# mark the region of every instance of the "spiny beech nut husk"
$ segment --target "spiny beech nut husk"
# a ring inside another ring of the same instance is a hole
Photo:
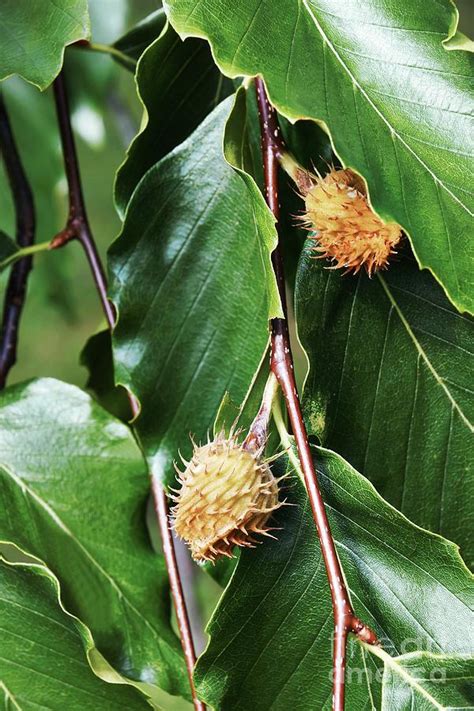
[[[342,268],[356,273],[364,266],[370,276],[374,272],[387,266],[390,255],[394,253],[402,235],[400,226],[395,223],[385,223],[374,213],[367,200],[365,187],[361,179],[349,169],[331,170],[325,177],[311,176],[312,185],[304,194],[306,209],[304,224],[310,231],[310,238],[315,241],[315,251],[319,253],[319,258],[327,258],[333,262],[333,268]]]
[[[177,471],[181,487],[175,499],[176,503],[173,512],[175,531],[189,546],[193,558],[198,561],[214,561],[221,556],[232,557],[232,546],[252,547],[256,541],[251,534],[271,535],[266,524],[272,512],[279,507],[277,482],[267,462],[261,460],[258,452],[249,451],[232,436],[227,438],[221,434],[213,441],[202,446],[194,446],[192,458],[183,472]]]

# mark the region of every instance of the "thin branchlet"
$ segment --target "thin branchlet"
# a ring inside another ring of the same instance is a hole
[[[62,247],[70,241],[76,239],[80,242],[86,254],[109,328],[113,329],[115,322],[115,313],[114,308],[107,296],[107,287],[105,273],[89,224],[82,190],[76,148],[70,119],[69,102],[64,74],[62,71],[54,83],[54,94],[59,128],[69,195],[69,211],[65,227],[51,242],[51,249]]]

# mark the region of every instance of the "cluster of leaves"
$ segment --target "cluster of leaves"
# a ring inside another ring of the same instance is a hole
[[[449,0],[409,3],[320,0],[169,0],[107,49],[125,71],[133,71],[145,118],[115,178],[115,204],[124,226],[109,252],[110,294],[118,313],[111,354],[108,333],[95,336],[84,352],[94,396],[57,380],[41,378],[7,388],[0,397],[0,540],[6,543],[0,569],[3,645],[0,661],[0,689],[6,708],[133,709],[160,707],[160,690],[189,699],[190,693],[179,641],[172,623],[166,569],[162,555],[151,547],[145,514],[150,475],[173,486],[173,459],[190,453],[189,431],[201,440],[211,428],[222,401],[245,402],[251,419],[262,378],[257,376],[268,347],[268,320],[282,313],[269,256],[277,243],[275,224],[262,196],[259,132],[252,84],[244,78],[262,75],[280,117],[287,144],[303,163],[324,170],[324,160],[340,161],[365,177],[373,207],[383,218],[401,223],[408,239],[385,275],[340,276],[313,257],[290,216],[284,219],[282,234],[298,334],[309,364],[302,401],[332,529],[355,609],[376,632],[383,646],[371,649],[352,639],[349,646],[348,709],[464,709],[473,705],[470,623],[472,580],[465,563],[474,565],[473,538],[468,516],[472,505],[470,351],[473,307],[469,149],[469,84],[473,66],[468,41],[456,32],[457,14]],[[198,695],[213,708],[229,711],[330,708],[332,607],[320,549],[290,436],[283,437],[287,454],[275,466],[293,473],[288,495],[294,505],[278,512],[279,537],[241,555],[209,625],[210,641],[195,670]],[[87,0],[21,1],[0,6],[0,80],[15,73],[44,91],[60,71],[66,45],[90,38]],[[113,384],[125,386],[141,403],[134,429],[109,412],[124,413]],[[282,190],[282,213],[291,216],[299,208],[293,190]],[[0,244],[1,266],[16,258],[14,243],[5,235]]]

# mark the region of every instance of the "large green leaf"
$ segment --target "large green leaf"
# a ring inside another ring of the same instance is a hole
[[[65,611],[60,602],[59,596],[60,592],[57,580],[45,567],[37,565],[11,565],[0,559],[0,611],[2,630],[0,666],[0,698],[6,711],[25,711],[36,708],[50,709],[56,711],[117,711],[121,709],[145,711],[151,707],[138,692],[128,686],[106,683],[94,675],[87,661],[84,647],[92,650],[92,639],[87,628]]]
[[[336,151],[344,163],[358,170],[368,181],[372,203],[382,217],[399,222],[410,235],[420,265],[431,269],[460,310],[474,309],[473,266],[470,238],[472,210],[472,133],[469,122],[473,54],[464,51],[444,49],[443,40],[455,34],[458,13],[450,0],[408,3],[374,0],[366,4],[355,0],[283,0],[165,0],[170,19],[179,34],[208,37],[220,68],[229,76],[262,74],[277,109],[289,118],[311,118],[323,122],[329,128]]]
[[[0,3],[0,81],[14,74],[18,74],[42,90],[46,88],[58,74],[62,65],[65,46],[89,36],[89,21],[87,0],[11,0]]]
[[[296,307],[299,335],[309,358],[310,369],[304,392],[304,407],[309,430],[327,446],[338,451],[374,483],[384,497],[419,525],[440,533],[458,543],[468,563],[474,565],[474,541],[471,513],[473,501],[472,472],[473,437],[471,424],[474,416],[471,392],[474,372],[472,355],[473,329],[472,320],[457,313],[430,274],[419,272],[413,259],[407,255],[394,262],[386,273],[371,280],[366,275],[346,276],[326,269],[314,256],[308,243],[300,261],[297,280]]]
[[[278,312],[275,281],[271,271],[269,255],[276,237],[273,221],[256,186],[231,168],[222,155],[224,124],[232,102],[228,99],[220,105],[186,141],[147,172],[135,192],[129,205],[122,233],[110,250],[111,296],[117,307],[119,317],[113,340],[117,382],[132,390],[143,407],[135,426],[150,462],[151,472],[160,477],[173,477],[173,463],[179,446],[184,456],[191,450],[190,431],[200,440],[210,428],[224,393],[228,391],[235,402],[241,401],[258,367],[268,340],[268,316]]]
[[[472,709],[474,702],[474,666],[472,658],[436,655],[425,652],[418,652],[394,658],[381,654],[384,664],[382,711],[414,711],[460,711],[460,709]]]
[[[144,107],[144,128],[133,141],[128,151],[127,158],[119,170],[116,178],[115,195],[116,203],[122,217],[133,192],[140,180],[149,168],[187,137],[229,92],[229,83],[220,73],[213,60],[207,43],[197,39],[190,39],[183,42],[169,24],[160,36],[145,52],[139,62],[136,76],[138,93]]]
[[[127,31],[124,35],[114,42],[113,46],[127,57],[127,62],[122,61],[118,56],[114,57],[128,69],[136,68],[136,63],[147,47],[156,39],[161,35],[166,23],[166,16],[162,8],[160,8],[144,18],[134,26]]]
[[[128,428],[112,417],[79,389],[51,379],[42,379],[5,389],[0,399],[0,539],[13,543],[45,562],[60,580],[65,606],[89,627],[99,650],[120,673],[135,680],[158,685],[173,693],[187,693],[187,682],[178,640],[171,628],[167,578],[163,558],[152,551],[145,523],[148,480],[140,452]]]
[[[267,540],[255,550],[242,552],[234,575],[209,625],[210,643],[197,665],[196,679],[200,695],[217,710],[234,711],[329,710],[331,706],[331,690],[333,618],[327,579],[309,503],[302,482],[295,476],[285,493],[295,506],[280,510],[275,517],[275,525],[282,527],[277,541]],[[430,650],[433,654],[466,655],[472,650],[472,637],[468,632],[471,618],[468,589],[472,581],[453,544],[412,524],[378,495],[372,485],[339,456],[327,450],[315,449],[316,464],[333,534],[356,612],[375,629],[386,653],[395,656],[415,650]],[[381,658],[352,638],[349,643],[347,708],[365,711],[381,708]],[[384,711],[401,711],[397,705],[385,706]]]

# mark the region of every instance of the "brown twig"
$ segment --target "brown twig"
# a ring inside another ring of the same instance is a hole
[[[170,586],[174,603],[177,621],[191,689],[194,708],[198,711],[205,711],[206,707],[198,698],[194,683],[193,674],[196,658],[194,644],[181,581],[179,569],[177,562],[173,538],[169,523],[168,503],[165,491],[159,481],[152,477],[151,484],[155,510],[158,520],[160,529],[163,551],[168,571]]]
[[[82,191],[76,149],[70,119],[69,105],[66,86],[64,77],[62,72],[54,82],[54,93],[64,159],[69,195],[69,212],[65,228],[52,240],[50,248],[54,249],[63,246],[73,239],[77,239],[81,244],[88,259],[93,277],[109,327],[113,329],[115,322],[115,314],[113,306],[108,299],[105,273],[89,225]]]
[[[69,105],[64,77],[61,73],[54,82],[54,93],[69,192],[69,211],[66,226],[52,241],[51,248],[59,248],[73,239],[77,239],[85,250],[109,328],[112,332],[115,325],[115,310],[107,295],[107,284],[105,274],[88,221],[82,190],[76,150],[70,119]],[[178,624],[182,646],[185,658],[194,707],[198,711],[205,711],[205,706],[197,697],[193,679],[193,673],[196,657],[186,606],[169,523],[167,496],[161,483],[151,477],[151,488],[162,539],[163,552],[170,582],[170,587]],[[139,406],[133,395],[129,394],[130,407],[135,418],[139,413]]]
[[[4,100],[0,91],[0,148],[4,161],[7,175],[14,203],[16,224],[16,240],[19,246],[27,247],[33,244],[35,231],[35,212],[32,192],[24,171],[14,138]],[[10,370],[16,362],[19,325],[26,294],[28,275],[32,267],[32,257],[24,257],[13,266],[9,278],[6,290],[0,339],[0,389],[4,388]]]
[[[286,319],[276,318],[271,323],[271,368],[281,387],[294,436],[325,564],[330,587],[335,625],[333,653],[333,711],[344,711],[346,645],[348,633],[352,632],[367,643],[376,644],[377,638],[373,631],[359,620],[354,613],[337,553],[319,486],[297,392],[289,333]],[[265,184],[265,195],[267,203],[278,223],[279,215],[279,200],[278,180],[279,158],[285,151],[275,111],[268,99],[263,80],[256,78],[256,90],[260,122]],[[271,256],[284,312],[286,315],[285,283],[282,256],[278,245]]]

